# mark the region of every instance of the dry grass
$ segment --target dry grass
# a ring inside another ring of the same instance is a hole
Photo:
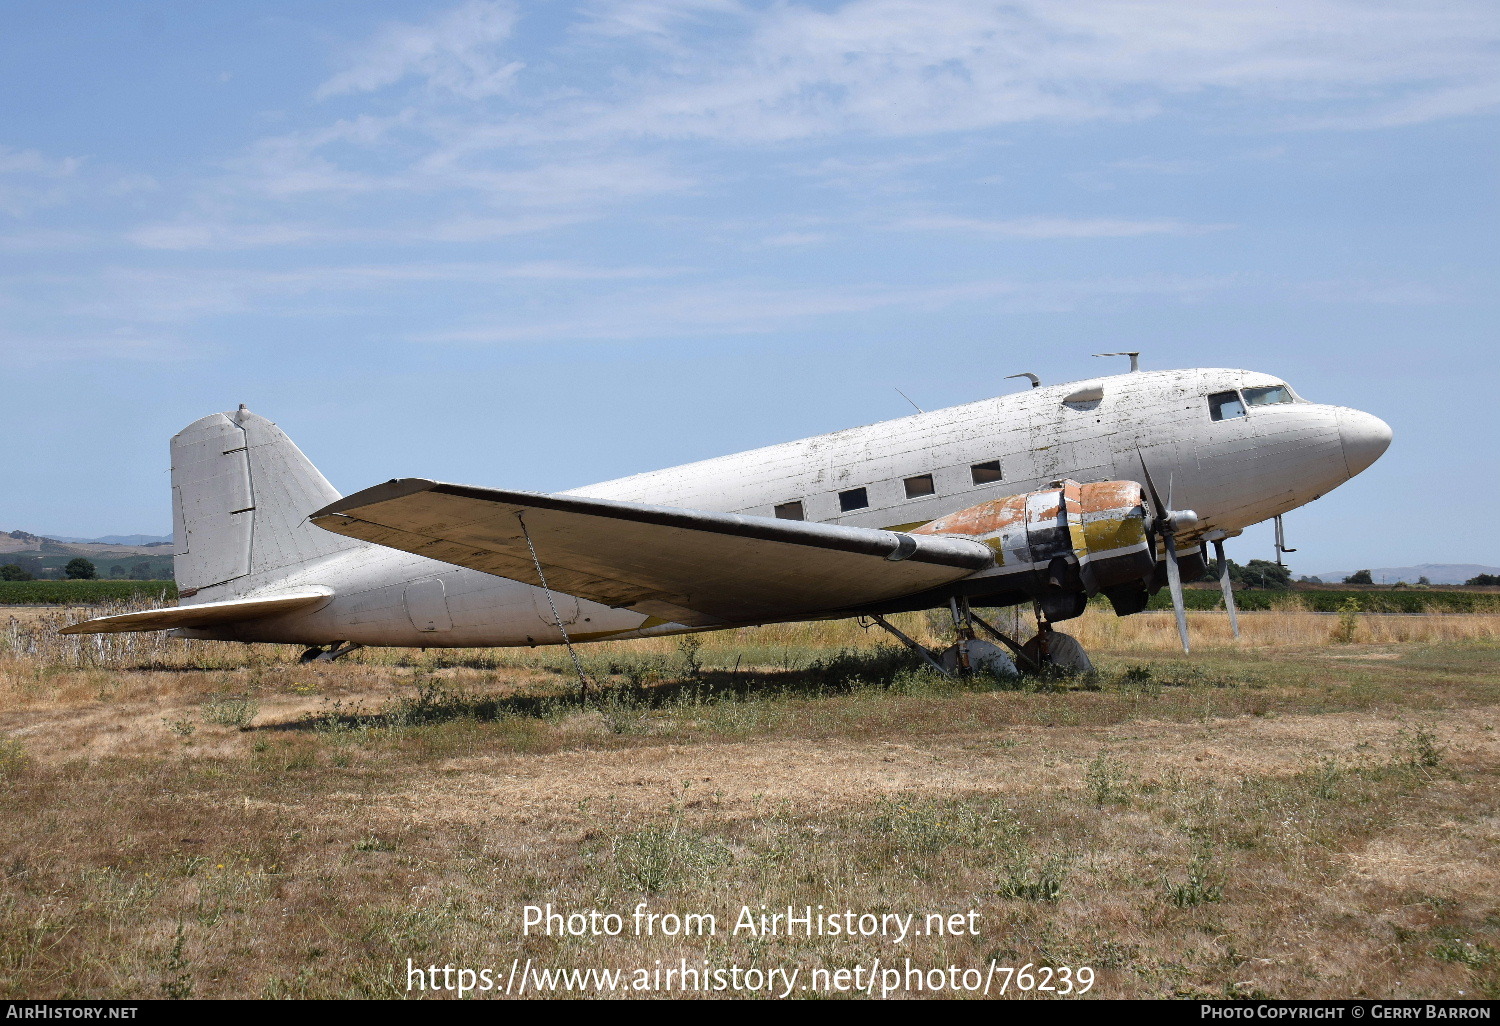
[[[1330,644],[1437,645],[1471,642],[1500,642],[1500,614],[1386,614],[1357,612],[1344,615],[1310,612],[1300,607],[1296,598],[1290,598],[1272,611],[1240,613],[1241,638],[1233,637],[1227,614],[1215,612],[1189,613],[1193,647],[1198,650],[1215,652],[1320,649]],[[1144,653],[1175,650],[1179,647],[1175,619],[1170,613],[1145,613],[1120,619],[1095,608],[1082,618],[1063,627],[1091,648]]]
[[[517,957],[548,966],[631,967],[670,961],[835,967],[904,958],[925,966],[1026,962],[1093,966],[1098,996],[1500,996],[1500,832],[1498,616],[1359,617],[1347,642],[1333,640],[1339,618],[1291,610],[1246,615],[1238,642],[1213,614],[1194,614],[1195,655],[1181,656],[1170,616],[1089,614],[1072,626],[1103,667],[1097,678],[954,684],[930,677],[852,622],[791,625],[582,648],[603,697],[581,708],[560,650],[367,651],[335,664],[297,665],[295,648],[137,638],[59,638],[50,632],[73,615],[49,609],[0,623],[0,997],[390,996],[406,993],[405,961],[501,968]],[[890,912],[979,911],[980,935],[894,941],[727,936],[735,911],[762,903]],[[523,904],[628,913],[643,899],[659,910],[717,912],[721,934],[713,939],[521,937]],[[932,637],[942,619],[911,614],[903,628]]]

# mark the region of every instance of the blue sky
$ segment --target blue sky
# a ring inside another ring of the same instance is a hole
[[[1369,472],[1287,520],[1299,571],[1431,561],[1497,563],[1496,271],[1500,10],[1491,0],[1199,0],[745,2],[709,0],[474,3],[0,3],[0,438],[0,526],[76,536],[169,530],[166,438],[193,418],[242,403],[278,421],[343,491],[402,475],[551,490],[905,414],[897,386],[929,410],[1013,390],[1018,370],[1055,382],[1099,373],[1095,352],[1139,348],[1146,367],[1241,366],[1283,375],[1306,397],[1368,409],[1394,425],[1396,444]],[[1270,555],[1264,531],[1240,543],[1238,558]]]

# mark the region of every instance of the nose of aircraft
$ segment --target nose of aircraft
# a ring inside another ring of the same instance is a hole
[[[1392,439],[1392,430],[1384,421],[1370,414],[1342,407],[1338,414],[1339,430],[1348,471],[1352,478],[1374,463],[1388,448]]]

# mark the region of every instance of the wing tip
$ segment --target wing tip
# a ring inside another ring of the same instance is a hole
[[[58,629],[57,634],[86,635],[122,633],[142,633],[265,618],[290,613],[313,606],[320,607],[335,595],[334,589],[323,585],[313,585],[282,594],[245,597],[195,605],[163,607],[93,618]]]
[[[420,478],[399,478],[369,487],[341,498],[309,514],[308,518],[316,523],[318,518],[338,514],[347,515],[346,511],[400,498],[438,487],[441,483],[433,480]]]

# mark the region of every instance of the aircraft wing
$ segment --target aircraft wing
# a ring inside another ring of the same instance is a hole
[[[978,541],[628,503],[581,497],[481,488],[402,478],[350,495],[310,515],[311,521],[326,530],[533,585],[540,583],[522,521],[543,569],[547,586],[559,592],[693,626],[759,622],[797,614],[833,611],[922,591],[969,575],[994,564],[993,551]]]
[[[92,634],[152,631],[205,626],[274,616],[327,603],[334,593],[332,589],[324,587],[310,587],[273,595],[146,610],[91,619],[62,628],[59,634]]]

